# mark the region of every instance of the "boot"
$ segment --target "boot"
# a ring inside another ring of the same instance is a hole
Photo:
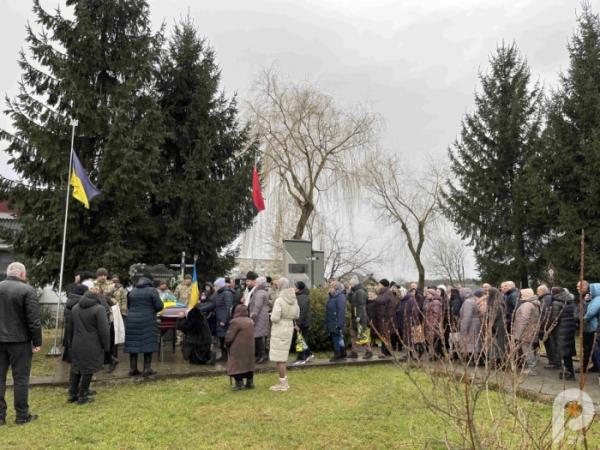
[[[270,387],[270,390],[276,392],[284,392],[289,390],[289,387],[287,377],[283,378],[279,378],[279,383],[274,385]]]
[[[92,376],[91,374],[85,374],[81,376],[81,384],[79,392],[79,397],[77,403],[80,405],[88,403],[93,403],[94,399],[89,397],[89,387],[91,382]]]
[[[340,353],[338,352],[334,352],[334,356],[328,361],[331,362],[336,362],[340,360],[341,358]]]
[[[137,367],[137,353],[131,353],[130,356],[130,365],[129,376],[137,376],[141,375],[141,374]]]
[[[253,381],[253,375],[251,375],[246,379],[246,383],[245,388],[248,389],[254,389],[255,387]]]
[[[79,386],[81,375],[74,373],[72,370],[70,373],[69,386],[69,390],[68,403],[74,403],[78,401],[79,396],[78,394],[79,390]]]
[[[340,359],[346,359],[347,355],[345,346],[341,348]]]
[[[143,374],[142,372],[143,377],[149,377],[155,375],[156,375],[156,371],[152,370],[151,366],[152,354],[153,353],[144,353],[144,365]]]
[[[118,366],[119,360],[114,356],[110,357],[112,358],[107,370],[107,373],[111,373],[115,371],[117,364]]]
[[[567,371],[563,371],[559,373],[559,379],[564,380],[575,380],[575,376],[573,372]]]
[[[243,383],[243,379],[241,378],[236,378],[235,383],[235,385],[232,390],[234,391],[238,391],[243,390],[246,388],[244,384]]]

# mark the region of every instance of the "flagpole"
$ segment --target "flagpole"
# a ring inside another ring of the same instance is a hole
[[[55,332],[54,343],[47,356],[60,356],[61,352],[57,345],[59,324],[59,316],[61,301],[65,255],[69,204],[70,190],[70,181],[72,169],[74,146],[75,127],[76,128],[79,122],[75,119],[71,120],[72,131],[71,144],[69,162],[69,167],[67,179],[67,190],[65,202],[65,212],[63,232],[61,257],[57,301]]]

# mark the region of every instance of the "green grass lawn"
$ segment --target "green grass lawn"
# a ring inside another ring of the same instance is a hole
[[[10,389],[8,425],[0,428],[0,447],[24,449],[70,448],[169,449],[192,448],[320,448],[324,449],[347,448],[444,448],[440,441],[449,427],[423,406],[414,387],[400,369],[388,365],[298,371],[290,372],[291,391],[284,393],[272,393],[267,388],[276,381],[276,374],[257,375],[255,391],[231,392],[228,377],[194,378],[97,386],[98,394],[96,403],[81,406],[66,404],[66,391],[62,388],[32,388],[30,401],[32,412],[41,415],[36,423],[23,426],[15,426]],[[550,406],[535,405],[542,416],[550,418]]]

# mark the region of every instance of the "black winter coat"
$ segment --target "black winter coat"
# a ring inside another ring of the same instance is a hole
[[[31,342],[33,346],[37,347],[42,345],[42,331],[37,294],[34,288],[23,281],[15,277],[7,277],[4,281],[0,282],[0,343],[24,343]]]
[[[68,338],[71,345],[72,370],[81,374],[93,374],[102,369],[105,354],[110,348],[110,325],[104,309],[97,294],[87,292],[73,308],[69,317],[69,334]]]
[[[63,361],[71,362],[71,341],[70,341],[72,334],[72,320],[71,316],[73,307],[76,306],[82,297],[83,296],[70,292],[67,295],[67,302],[65,306],[64,315],[64,321],[65,327],[64,331],[63,344],[64,349],[63,354]]]
[[[539,299],[541,304],[540,330],[540,337],[543,338],[545,332],[551,329],[552,323],[551,324],[552,303],[552,297],[551,293],[546,293]]]
[[[299,327],[303,328],[307,328],[310,326],[312,319],[309,297],[310,292],[308,288],[306,287],[300,291],[296,293],[297,302],[300,310],[300,314],[299,318],[297,322]]]
[[[552,332],[556,338],[558,351],[561,357],[576,355],[575,338],[577,327],[575,316],[575,305],[573,296],[568,291],[563,289],[558,293],[552,296],[552,304],[551,319],[556,325]]]
[[[508,332],[510,333],[512,329],[512,324],[514,317],[513,317],[516,309],[519,303],[519,298],[520,294],[519,290],[515,287],[506,292],[505,296],[506,318],[506,324]]]
[[[128,307],[128,314],[126,319],[125,338],[125,346],[124,351],[127,353],[152,353],[158,351],[158,334],[157,313],[163,309],[163,304],[157,291],[152,285],[151,281],[145,277],[141,277],[136,286],[128,295],[127,299]]]
[[[368,295],[366,290],[362,284],[358,284],[351,288],[351,292],[350,301],[352,309],[352,315],[353,321],[352,325],[356,328],[357,318],[359,323],[364,329],[368,324],[369,319],[368,317],[366,308]]]
[[[459,330],[460,315],[460,311],[462,306],[463,300],[458,289],[451,289],[449,304],[450,314],[448,319],[450,324],[451,330],[455,332]]]
[[[212,358],[211,348],[212,340],[211,332],[205,315],[198,309],[198,308],[194,308],[189,311],[187,317],[177,319],[177,329],[183,332],[184,335],[182,347],[182,353],[184,360],[188,361],[192,364],[205,364],[210,362]]]

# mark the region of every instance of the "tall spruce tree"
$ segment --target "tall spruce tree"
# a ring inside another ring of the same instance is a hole
[[[540,270],[539,250],[545,230],[546,204],[544,200],[544,182],[536,173],[535,162],[540,153],[541,103],[541,89],[530,81],[530,72],[526,62],[520,55],[515,44],[507,45],[503,43],[491,58],[489,72],[480,75],[481,91],[475,95],[476,110],[464,117],[460,136],[449,150],[453,178],[444,194],[446,205],[445,211],[463,238],[469,239],[474,249],[477,264],[484,281],[495,282],[510,278],[524,286],[528,285],[530,277]]]
[[[251,197],[252,173],[256,144],[249,139],[248,128],[239,126],[236,98],[228,99],[220,90],[220,71],[215,61],[215,54],[205,40],[200,38],[192,22],[188,19],[175,27],[168,49],[161,62],[158,85],[161,106],[167,137],[161,147],[159,188],[154,209],[160,220],[161,238],[156,246],[162,259],[176,261],[180,252],[186,251],[188,255],[198,255],[199,274],[211,277],[222,273],[233,266],[233,252],[222,252],[241,232],[249,227],[256,214]]]
[[[547,257],[550,264],[556,268],[557,282],[573,288],[579,276],[580,262],[580,242],[581,230],[586,229],[585,275],[595,279],[600,276],[600,63],[600,20],[588,4],[583,4],[582,14],[578,18],[578,27],[568,46],[570,61],[568,71],[561,76],[560,87],[550,99],[548,110],[548,124],[544,136],[548,150],[547,167],[547,179],[552,188],[556,207],[552,219],[552,239],[549,244]]]
[[[152,245],[160,234],[150,212],[158,167],[159,145],[163,137],[160,110],[152,91],[153,76],[162,43],[161,35],[151,32],[148,5],[144,0],[118,1],[67,0],[67,7],[72,8],[73,18],[68,20],[59,10],[52,14],[45,11],[36,0],[33,8],[41,33],[28,26],[26,42],[30,52],[21,52],[19,63],[23,71],[19,94],[8,102],[7,113],[12,120],[14,131],[2,130],[0,137],[9,143],[7,149],[11,166],[23,181],[21,185],[2,185],[1,194],[17,210],[21,231],[9,237],[16,253],[30,264],[30,273],[37,282],[55,281],[58,275],[71,133],[70,118],[79,120],[75,138],[75,149],[92,180],[102,191],[87,210],[71,198],[65,270],[67,275],[77,269],[104,266],[124,274],[130,264],[155,258]]]

